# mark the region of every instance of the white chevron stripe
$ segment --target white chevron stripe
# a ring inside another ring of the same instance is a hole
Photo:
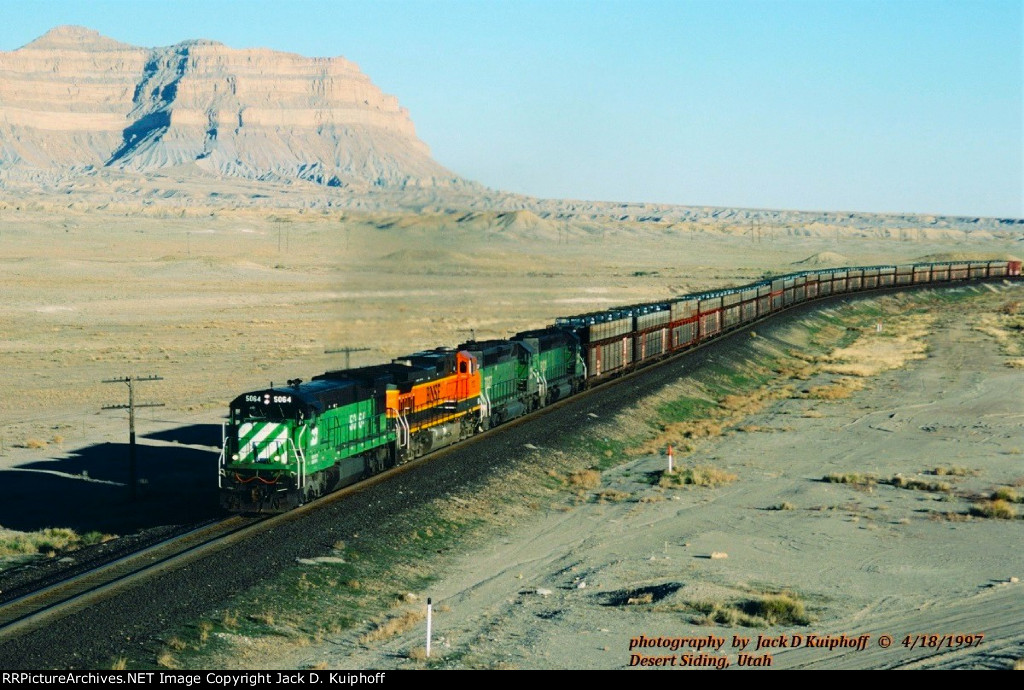
[[[257,452],[257,456],[260,460],[267,461],[271,460],[279,451],[281,446],[287,437],[287,428],[283,425],[275,425],[274,433],[268,434],[266,439],[262,446]]]
[[[264,423],[255,436],[250,439],[248,444],[254,445],[258,447],[262,445],[265,439],[272,435],[278,435],[281,429],[282,425],[277,423]]]
[[[248,423],[239,426],[239,461],[268,460],[271,456],[269,446],[275,442],[280,442],[287,438],[287,426],[279,423],[263,423],[255,435],[250,439],[243,441],[245,435],[253,428],[254,424]],[[255,450],[256,459],[252,457]]]

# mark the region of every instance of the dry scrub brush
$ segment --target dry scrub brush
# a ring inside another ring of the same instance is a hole
[[[417,623],[425,618],[425,611],[417,610],[406,611],[399,615],[388,619],[360,637],[359,640],[361,644],[365,644],[388,639],[412,629]]]
[[[567,478],[568,485],[585,489],[594,489],[601,485],[601,473],[593,469],[582,469],[570,473]]]
[[[838,483],[864,486],[868,486],[876,484],[878,480],[876,475],[868,473],[859,473],[853,472],[843,473],[833,472],[823,477],[822,481],[828,483]]]
[[[927,346],[923,339],[930,334],[936,318],[933,314],[911,314],[893,317],[881,334],[871,331],[862,334],[849,346],[837,349],[824,358],[821,371],[860,377],[867,377],[904,366],[908,361],[925,358]]]
[[[714,467],[706,466],[698,466],[690,468],[682,468],[672,472],[662,471],[657,485],[664,488],[674,488],[691,485],[706,487],[715,487],[727,484],[737,480],[737,475]]]
[[[709,624],[738,625],[746,627],[763,627],[777,625],[809,625],[812,621],[804,604],[797,595],[787,592],[776,594],[766,594],[750,599],[733,602],[691,602],[690,607],[704,614],[702,618],[695,620],[699,624]]]
[[[987,518],[1004,519],[1013,519],[1017,517],[1017,512],[1015,507],[1006,500],[997,499],[977,502],[971,507],[969,513],[974,516]]]
[[[879,479],[875,474],[854,472],[842,473],[834,472],[822,477],[822,482],[848,484],[858,486],[871,486],[877,484],[883,484],[904,489],[948,493],[952,491],[952,485],[946,482],[929,481],[904,477],[898,474],[886,479]]]
[[[59,553],[77,550],[82,547],[103,543],[115,538],[115,536],[98,532],[91,532],[81,535],[68,528],[47,528],[34,532],[22,532],[0,528],[0,556],[30,555],[39,553],[53,555]]]
[[[932,469],[930,473],[937,476],[976,476],[980,471],[961,466],[957,466],[938,466]]]

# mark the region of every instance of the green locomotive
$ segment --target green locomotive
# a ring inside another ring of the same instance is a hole
[[[219,476],[222,507],[233,512],[278,512],[294,507],[381,470],[393,461],[395,429],[387,420],[385,405],[386,384],[354,376],[330,377],[309,382],[291,381],[286,385],[240,395],[231,403],[228,422],[225,426]]]
[[[585,367],[581,358],[578,338],[570,332],[552,329],[521,332],[508,340],[471,341],[461,344],[458,349],[471,353],[479,363],[481,378],[479,429],[484,430],[531,412],[578,391],[583,387],[585,379]]]

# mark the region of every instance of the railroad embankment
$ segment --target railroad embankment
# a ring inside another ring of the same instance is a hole
[[[170,637],[153,659],[128,659],[129,664],[315,667],[418,667],[617,668],[630,666],[630,639],[721,637],[729,642],[717,651],[675,650],[676,664],[691,665],[754,664],[753,651],[734,647],[734,638],[856,639],[869,634],[872,646],[788,646],[758,650],[777,667],[1005,666],[1023,655],[1019,583],[1024,561],[1012,550],[1024,491],[1018,368],[1021,288],[970,287],[861,300],[757,328],[703,354],[700,365],[614,414],[584,413],[574,429],[508,450],[508,463],[483,480],[431,499],[390,520],[387,532],[354,534],[325,546],[323,557],[304,561],[256,591],[241,593],[221,611]],[[880,646],[879,639],[933,633],[988,635],[972,647]],[[434,600],[434,645],[431,660],[423,658],[425,598]]]

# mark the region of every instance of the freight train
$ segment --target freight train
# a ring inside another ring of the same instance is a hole
[[[224,429],[218,476],[222,507],[233,512],[283,512],[332,491],[533,412],[591,386],[681,352],[794,305],[832,295],[904,286],[1020,277],[1021,261],[965,261],[813,270],[767,278],[751,284],[556,319],[548,328],[519,333],[506,340],[473,341],[411,354],[384,364],[326,372],[305,383],[300,379],[239,395],[231,404]]]

